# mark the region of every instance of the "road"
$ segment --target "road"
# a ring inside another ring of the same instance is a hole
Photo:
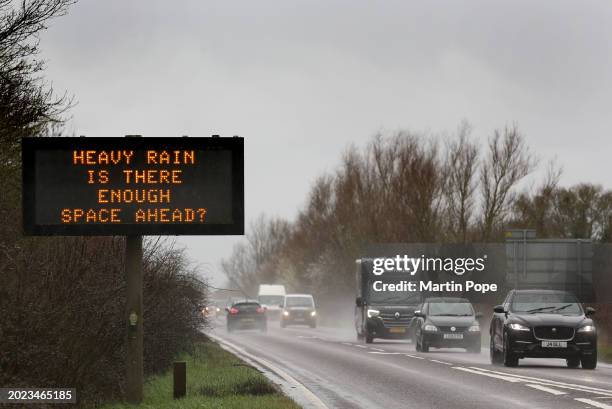
[[[268,332],[242,331],[229,334],[224,330],[222,319],[211,333],[242,348],[251,354],[262,358],[283,369],[316,395],[330,408],[366,408],[370,409],[413,408],[488,408],[556,408],[597,408],[612,409],[612,365],[600,364],[596,370],[568,369],[562,360],[522,359],[517,369],[489,364],[488,350],[480,354],[471,354],[459,349],[431,349],[429,353],[416,352],[412,344],[399,341],[375,340],[374,344],[367,344],[356,340],[353,330],[328,327],[313,329],[302,327],[279,328],[277,322],[270,322]]]

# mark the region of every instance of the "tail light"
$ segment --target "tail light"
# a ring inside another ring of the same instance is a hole
[[[239,310],[236,308],[232,307],[229,311],[231,315],[235,315],[238,314]]]
[[[257,313],[264,313],[265,311],[266,310],[262,307],[258,307],[256,310]]]

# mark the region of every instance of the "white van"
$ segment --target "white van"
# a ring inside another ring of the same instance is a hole
[[[286,292],[284,285],[270,284],[260,284],[257,298],[261,305],[267,309],[267,316],[271,319],[279,319]]]

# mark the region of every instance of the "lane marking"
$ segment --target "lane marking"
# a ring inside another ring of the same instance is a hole
[[[407,354],[403,354],[406,356],[411,358],[424,360],[425,358],[419,356]]]
[[[387,355],[398,355],[402,354],[398,352],[387,352],[381,351],[383,352],[372,351],[368,351],[369,354]]]
[[[342,342],[343,345],[352,346],[352,344],[350,343]]]
[[[477,374],[482,376],[486,376],[514,383],[521,382],[523,381],[512,377],[505,376],[482,372],[473,369],[462,367],[452,367],[452,369],[455,369],[471,373]]]
[[[475,370],[485,373],[499,374],[507,377],[509,376],[525,382],[542,384],[550,386],[554,386],[559,388],[575,390],[597,394],[605,396],[612,397],[612,390],[605,389],[583,385],[568,383],[523,375],[507,373],[506,372],[494,371],[482,368],[474,367],[469,367]]]
[[[598,408],[605,409],[612,409],[612,406],[604,403],[585,398],[573,398],[577,401],[591,405]]]
[[[385,352],[385,350],[377,348],[370,347],[372,348],[369,348],[375,351],[381,352]]]
[[[360,348],[364,348],[364,349],[368,347],[362,345],[356,344],[353,346]]]
[[[526,386],[542,391],[550,393],[554,395],[563,395],[568,393],[564,392],[551,388],[547,387],[537,384],[526,384]]]
[[[448,365],[452,366],[453,364],[448,362],[440,361],[441,360],[430,359],[429,361],[438,363],[446,365]]]

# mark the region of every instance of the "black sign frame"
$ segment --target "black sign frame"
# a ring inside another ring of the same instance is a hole
[[[24,137],[22,141],[22,200],[23,230],[26,235],[49,236],[54,235],[69,236],[164,235],[244,235],[244,139],[240,137],[140,137],[121,138],[113,137]],[[139,150],[154,149],[179,150],[183,149],[206,150],[230,150],[232,154],[232,223],[222,224],[203,223],[185,224],[162,223],[122,224],[63,224],[43,225],[35,223],[36,195],[36,180],[35,169],[36,152],[42,150],[80,150],[127,149]]]

